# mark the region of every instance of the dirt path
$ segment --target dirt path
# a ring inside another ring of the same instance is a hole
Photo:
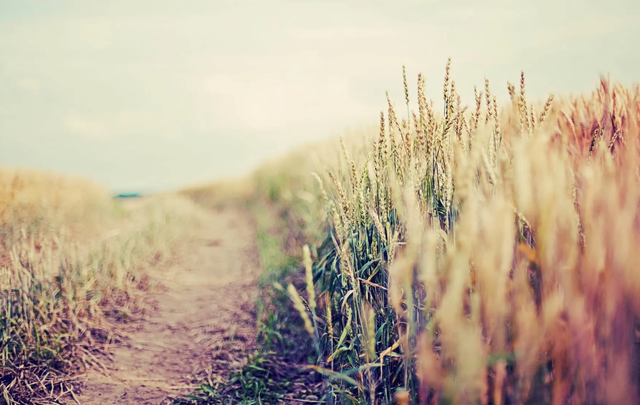
[[[210,375],[214,377],[226,374],[230,368],[239,366],[254,343],[256,322],[253,313],[258,265],[253,225],[247,214],[237,209],[227,208],[210,212],[200,228],[194,231],[191,239],[181,247],[179,253],[167,270],[159,271],[160,282],[166,287],[154,299],[155,305],[146,318],[125,328],[127,338],[112,349],[113,359],[107,363],[111,376],[107,377],[95,371],[90,373],[78,398],[82,405],[125,404],[169,404],[167,397],[191,393],[196,375]]]

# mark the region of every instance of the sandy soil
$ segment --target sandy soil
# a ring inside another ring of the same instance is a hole
[[[253,311],[258,271],[258,263],[253,225],[248,215],[239,209],[226,208],[208,213],[206,219],[183,245],[169,266],[154,273],[164,287],[152,298],[153,309],[142,319],[120,327],[125,339],[110,349],[113,358],[106,362],[110,377],[96,370],[88,372],[85,383],[77,397],[82,405],[125,404],[170,404],[169,398],[191,393],[197,381],[202,381],[203,376],[209,375],[213,378],[227,374],[229,369],[241,366],[247,354],[254,346],[256,320]]]

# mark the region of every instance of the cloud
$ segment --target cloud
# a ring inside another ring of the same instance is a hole
[[[369,104],[362,102],[352,90],[348,80],[338,76],[330,77],[315,75],[310,72],[297,74],[292,71],[278,77],[247,77],[224,74],[211,75],[203,80],[202,89],[209,94],[212,112],[215,116],[216,125],[226,129],[242,127],[253,131],[257,134],[270,134],[277,130],[292,132],[296,132],[307,126],[317,126],[337,120],[344,121],[351,119],[361,120],[365,114],[370,113]]]
[[[31,92],[36,92],[41,89],[40,88],[40,82],[37,80],[33,78],[22,78],[17,81],[17,87],[20,89],[25,90]]]
[[[110,133],[103,123],[93,117],[89,117],[74,111],[72,111],[63,116],[62,121],[62,126],[63,130],[71,134],[79,136],[102,140],[110,138]]]

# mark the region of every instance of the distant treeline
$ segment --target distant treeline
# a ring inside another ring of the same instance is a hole
[[[137,198],[143,196],[139,193],[120,193],[122,194],[117,194],[113,197],[116,198],[120,199],[125,198]]]

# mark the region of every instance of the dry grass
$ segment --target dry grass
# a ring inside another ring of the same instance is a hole
[[[140,203],[133,209],[125,209],[111,198],[105,189],[87,180],[38,172],[3,168],[0,172],[1,251],[0,258],[0,319],[2,335],[0,339],[1,403],[45,403],[71,392],[73,380],[68,376],[87,367],[102,367],[97,357],[106,344],[118,338],[112,332],[113,321],[126,320],[143,307],[142,292],[148,289],[151,283],[146,270],[169,255],[171,247],[185,223],[193,216],[190,203],[176,197],[153,198]]]
[[[188,198],[194,202],[204,207],[218,209],[226,205],[244,205],[250,199],[254,192],[254,184],[251,178],[236,178],[217,182],[191,186],[179,190],[178,193]]]
[[[344,143],[339,154],[329,154],[319,166],[304,152],[294,156],[301,164],[287,162],[262,174],[263,193],[280,197],[273,200],[290,207],[312,247],[314,262],[307,293],[290,293],[316,346],[320,362],[314,369],[327,376],[326,400],[348,403],[389,403],[397,398],[401,403],[510,404],[633,404],[639,401],[640,355],[638,351],[640,279],[635,270],[640,240],[640,205],[639,150],[640,89],[631,90],[605,79],[591,96],[558,98],[532,104],[527,101],[524,74],[518,87],[510,85],[511,102],[501,107],[486,82],[472,109],[463,108],[447,64],[442,111],[426,99],[423,78],[418,78],[416,113],[410,113],[409,92],[405,77],[406,118],[391,102],[382,117],[378,136],[366,135],[357,147]],[[305,195],[307,208],[299,198],[284,202],[282,196]],[[324,241],[317,242],[318,231],[325,231]]]

